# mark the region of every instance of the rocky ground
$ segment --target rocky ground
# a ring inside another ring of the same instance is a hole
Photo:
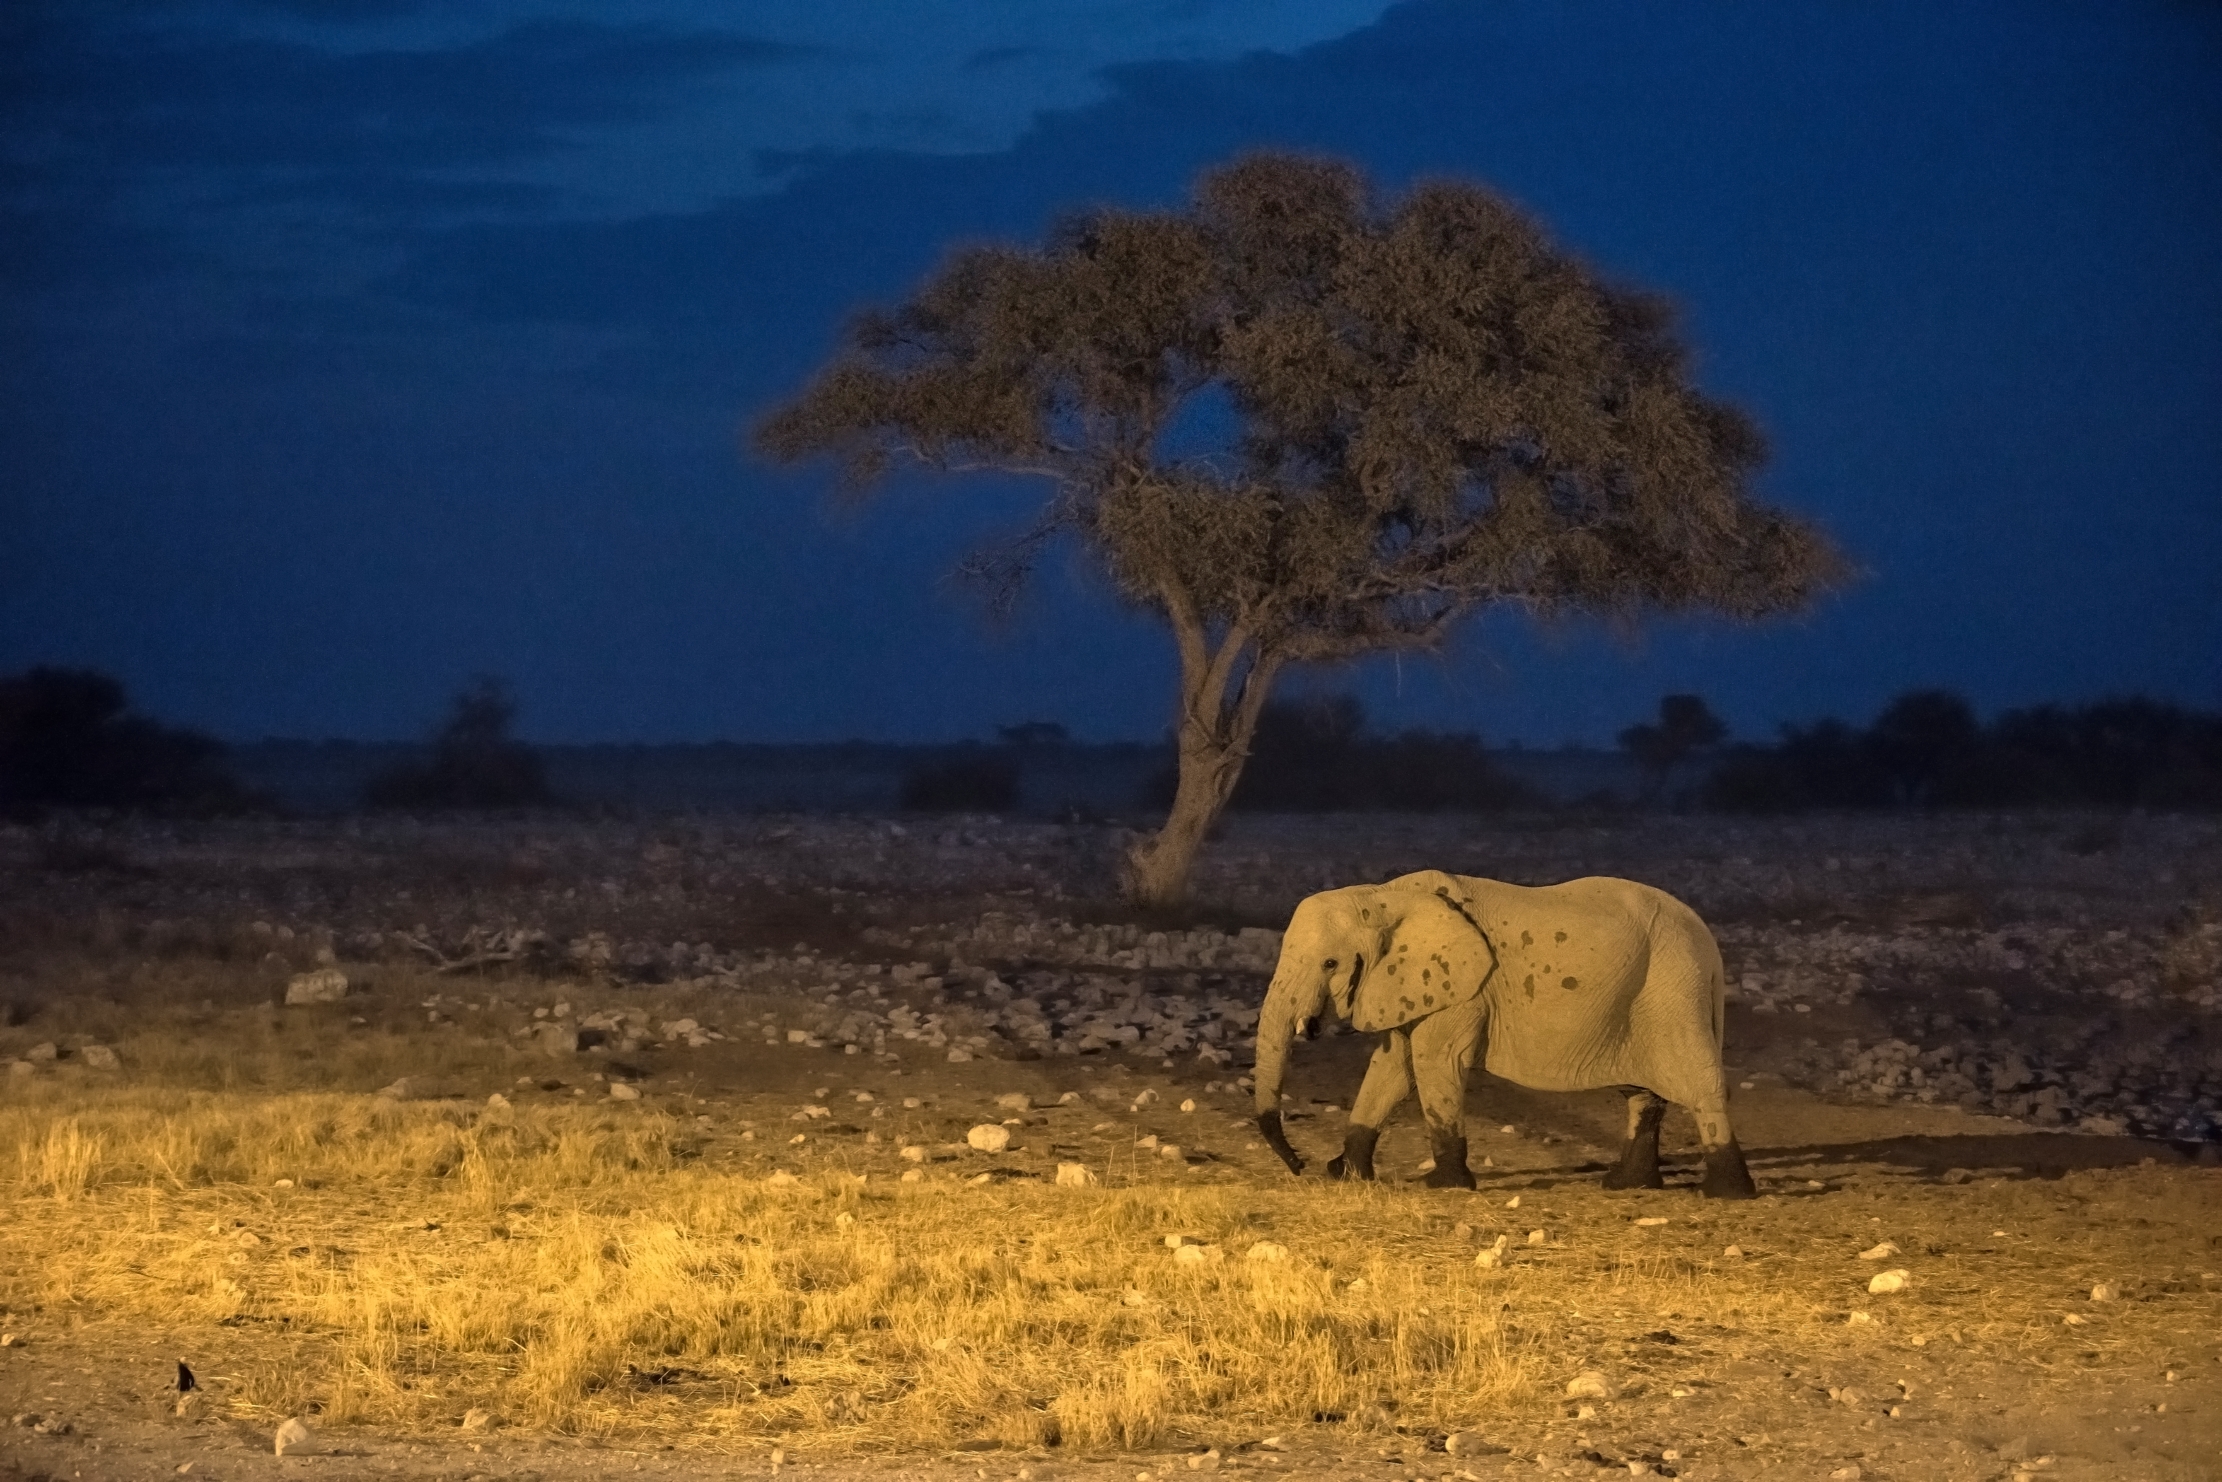
[[[1234,819],[1206,852],[1189,911],[1140,917],[1107,890],[1127,835],[1116,827],[963,819],[710,817],[337,820],[174,825],[90,820],[0,832],[0,1060],[8,1083],[133,1072],[120,1014],[59,1014],[41,965],[60,953],[102,964],[116,989],[155,963],[217,961],[240,1000],[327,999],[356,1026],[395,1009],[376,990],[402,980],[430,985],[405,1008],[426,1035],[425,1067],[382,1088],[404,1099],[488,1089],[447,1085],[439,1037],[508,1043],[546,1067],[513,1093],[635,1097],[671,1086],[740,1100],[747,1166],[774,1171],[805,1138],[899,1172],[946,1154],[981,1117],[955,1103],[1022,1089],[1037,1106],[1113,1077],[1130,1111],[1198,1104],[1198,1118],[1151,1131],[1143,1155],[1184,1159],[1206,1177],[1279,1177],[1241,1128],[1249,1033],[1288,911],[1308,891],[1431,867],[1536,884],[1587,874],[1625,874],[1676,892],[1715,925],[1730,973],[1730,1059],[1761,1185],[1782,1200],[1813,1189],[1921,1201],[1954,1184],[1997,1195],[1959,1210],[1976,1224],[2034,1223],[2016,1177],[2122,1177],[2182,1222],[2185,1242],[2222,1228],[2211,1164],[2222,1127],[2222,819],[2032,815],[1745,822],[1696,817]],[[1520,1131],[1475,1147],[1496,1176],[1576,1171],[1610,1150],[1612,1101],[1533,1096],[1476,1074],[1476,1116]],[[1936,1430],[1937,1469],[1878,1442],[1867,1472],[1826,1467],[1812,1476],[2039,1475],[2040,1387],[2033,1384]],[[2216,1421],[2132,1419],[2166,1400],[2125,1391],[2106,1446],[2079,1431],[2088,1476],[2222,1476]],[[650,1454],[571,1461],[562,1447],[492,1461],[395,1437],[374,1468],[416,1475],[591,1475],[593,1467],[686,1469]],[[1397,1453],[1254,1449],[1224,1459],[1229,1469],[1347,1468],[1361,1475],[1473,1475],[1478,1464],[1416,1438]],[[1294,1134],[1313,1153],[1331,1151],[1362,1045],[1321,1049]],[[1662,1454],[1613,1453],[1568,1434],[1524,1438],[1550,1469],[1674,1467]],[[1724,1439],[1709,1475],[1798,1475],[1795,1456]],[[124,1448],[125,1462],[75,1456],[62,1476],[153,1475],[154,1451]],[[1011,1476],[1011,1465],[919,1459],[921,1474]],[[1384,1143],[1384,1168],[1424,1155],[1409,1129]],[[2087,1200],[2045,1205],[2044,1219],[2090,1219]],[[61,1459],[22,1440],[23,1476]],[[2187,1438],[2138,1448],[2143,1425]],[[298,1463],[352,1476],[343,1457]],[[225,1475],[255,1475],[243,1450]]]

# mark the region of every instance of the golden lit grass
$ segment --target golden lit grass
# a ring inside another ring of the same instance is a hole
[[[96,1095],[56,1085],[0,1105],[0,1173],[17,1195],[0,1229],[0,1297],[17,1316],[232,1326],[231,1346],[260,1350],[219,1398],[250,1416],[301,1412],[422,1429],[451,1427],[473,1406],[518,1425],[607,1436],[654,1428],[698,1446],[804,1440],[840,1448],[921,1447],[973,1440],[1115,1448],[1256,1437],[1333,1414],[1361,1427],[1460,1428],[1551,1403],[1570,1373],[1600,1363],[1639,1387],[1671,1382],[1682,1356],[1642,1340],[1654,1328],[1766,1350],[1882,1357],[1918,1330],[1970,1348],[2080,1363],[2104,1348],[2160,1342],[2123,1314],[2062,1337],[2061,1300],[2084,1277],[2075,1251],[2027,1252],[1954,1277],[1944,1266],[1873,1326],[1847,1325],[1847,1307],[1870,1307],[1842,1253],[1717,1264],[1718,1237],[1631,1229],[1626,1205],[1572,1190],[1546,1247],[1521,1246],[1532,1212],[1417,1190],[1287,1183],[1061,1189],[1035,1182],[904,1184],[829,1171],[783,1186],[705,1166],[688,1127],[636,1106],[481,1108],[309,1093],[264,1096],[127,1088]],[[1478,1271],[1450,1213],[1515,1241],[1507,1270]],[[1183,1264],[1162,1241],[1171,1232],[1213,1243],[1221,1258]],[[1795,1229],[1805,1213],[1744,1207],[1740,1217]],[[1289,1247],[1284,1264],[1243,1259],[1260,1237]]]

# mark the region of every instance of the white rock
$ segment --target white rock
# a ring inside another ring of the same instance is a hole
[[[1855,1310],[1848,1313],[1847,1322],[1852,1325],[1861,1325],[1873,1323],[1872,1315],[1865,1311]]]
[[[1176,1261],[1185,1264],[1199,1264],[1216,1263],[1223,1260],[1224,1252],[1218,1245],[1182,1244],[1174,1253]]]
[[[1180,1105],[1179,1110],[1183,1113],[1193,1113],[1196,1109],[1197,1103],[1192,1099],[1184,1099]]]
[[[347,975],[340,969],[328,967],[294,975],[288,980],[283,1002],[288,1005],[316,1004],[341,1001],[348,995],[350,984]]]
[[[974,1126],[967,1132],[967,1142],[970,1147],[984,1152],[997,1153],[1005,1151],[1010,1145],[1011,1135],[1008,1129],[996,1123],[983,1123]]]
[[[1217,1448],[1212,1448],[1201,1454],[1188,1456],[1187,1461],[1188,1469],[1203,1471],[1215,1471],[1219,1469],[1222,1457]]]
[[[1274,1242],[1260,1241],[1253,1244],[1244,1255],[1248,1261],[1279,1263],[1289,1260],[1289,1252],[1286,1246]]]
[[[1028,1111],[1031,1107],[1031,1099],[1026,1093],[1014,1092],[1000,1095],[994,1098],[993,1104],[999,1108],[1020,1112]]]
[[[1152,1089],[1144,1089],[1135,1096],[1131,1104],[1134,1109],[1139,1109],[1157,1100],[1158,1096],[1156,1091]]]
[[[1723,1256],[1727,1259],[1742,1259],[1745,1254],[1740,1245],[1732,1244],[1724,1249]]]
[[[1899,1253],[1899,1248],[1893,1243],[1885,1241],[1859,1253],[1859,1259],[1869,1261],[1882,1260]]]
[[[1910,1272],[1903,1268],[1894,1268],[1875,1275],[1868,1283],[1868,1291],[1872,1294],[1884,1294],[1905,1290],[1911,1283]]]
[[[902,1147],[899,1151],[899,1155],[902,1159],[914,1163],[923,1163],[927,1157],[927,1150],[924,1146],[912,1144]]]
[[[275,1455],[282,1456],[292,1453],[306,1453],[321,1449],[313,1432],[304,1420],[294,1417],[285,1421],[277,1428],[274,1438]]]
[[[949,1063],[965,1063],[971,1061],[973,1057],[971,1051],[960,1047],[949,1049],[946,1058]]]
[[[1566,1384],[1565,1391],[1566,1397],[1578,1399],[1612,1399],[1616,1391],[1613,1384],[1602,1371],[1588,1370],[1578,1374]]]
[[[114,1070],[120,1068],[118,1056],[112,1047],[99,1044],[89,1044],[81,1047],[78,1053],[82,1063],[89,1068],[97,1070]]]
[[[1500,1234],[1492,1246],[1483,1248],[1476,1256],[1474,1264],[1483,1269],[1492,1269],[1501,1265],[1505,1260],[1509,1245],[1509,1237]]]
[[[901,1177],[900,1182],[910,1183],[922,1182],[924,1177],[922,1170],[915,1168],[904,1171]]]
[[[1178,1144],[1168,1144],[1160,1145],[1157,1151],[1160,1158],[1175,1159],[1182,1157],[1183,1150]]]
[[[2094,1302],[2111,1302],[2119,1299],[2120,1290],[2117,1284],[2109,1282],[2100,1282],[2091,1287],[2090,1300]]]
[[[1504,1207],[1510,1209],[1519,1207],[1521,1202],[1521,1196],[1515,1195],[1506,1201]]]
[[[1159,1139],[1156,1134],[1148,1134],[1136,1140],[1134,1145],[1139,1148],[1154,1149],[1159,1146]]]
[[[1544,1245],[1548,1239],[1545,1229],[1538,1228],[1530,1231],[1526,1239],[1526,1244],[1531,1247],[1536,1247]]]
[[[1098,1181],[1097,1176],[1083,1164],[1066,1162],[1057,1166],[1055,1182],[1058,1187],[1087,1187],[1095,1185]]]
[[[462,1419],[460,1428],[466,1431],[475,1431],[487,1428],[492,1423],[492,1414],[483,1407],[470,1407]]]
[[[1638,1217],[1633,1221],[1634,1225],[1641,1227],[1651,1227],[1662,1226],[1669,1223],[1669,1218],[1661,1216]]]
[[[784,1187],[797,1185],[800,1181],[795,1174],[784,1170],[776,1170],[765,1178],[764,1183],[769,1186]]]
[[[635,1101],[641,1099],[641,1093],[637,1087],[623,1081],[614,1081],[609,1084],[609,1097],[614,1100]]]

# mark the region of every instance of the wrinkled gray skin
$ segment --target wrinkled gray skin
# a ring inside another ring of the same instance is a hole
[[[1371,1178],[1379,1127],[1416,1082],[1435,1159],[1430,1185],[1472,1188],[1462,1116],[1467,1075],[1485,1044],[1488,1070],[1531,1089],[1567,1091],[1614,1087],[1628,1094],[1628,1141],[1606,1187],[1663,1187],[1657,1148],[1660,1119],[1669,1100],[1694,1113],[1705,1156],[1704,1194],[1749,1199],[1755,1191],[1728,1119],[1722,1048],[1724,981],[1718,946],[1700,919],[1676,898],[1636,882],[1596,876],[1538,888],[1426,870],[1382,884],[1321,892],[1301,902],[1291,920],[1258,1024],[1255,1094],[1260,1132],[1294,1173],[1305,1167],[1281,1127],[1280,1101],[1289,1047],[1300,1026],[1308,1036],[1328,1009],[1380,1039],[1352,1110],[1344,1153],[1327,1166],[1330,1177]]]

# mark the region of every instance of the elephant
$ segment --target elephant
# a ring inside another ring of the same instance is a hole
[[[1280,1105],[1288,1050],[1299,1025],[1310,1038],[1328,1005],[1359,1030],[1380,1036],[1350,1116],[1344,1151],[1326,1168],[1330,1177],[1371,1179],[1379,1128],[1415,1082],[1435,1160],[1428,1184],[1472,1189],[1462,1117],[1467,1076],[1486,1038],[1486,1069],[1532,1090],[1567,1091],[1617,1087],[1628,1095],[1627,1141],[1606,1188],[1663,1187],[1658,1151],[1659,1124],[1669,1100],[1694,1112],[1704,1153],[1703,1195],[1750,1199],[1756,1191],[1729,1122],[1723,1061],[1724,970],[1713,934],[1689,907],[1660,889],[1620,878],[1590,877],[1538,888],[1424,870],[1385,882],[1323,891],[1300,902],[1291,919],[1258,1022],[1254,1092],[1260,1133],[1294,1174],[1305,1168],[1283,1129]]]

